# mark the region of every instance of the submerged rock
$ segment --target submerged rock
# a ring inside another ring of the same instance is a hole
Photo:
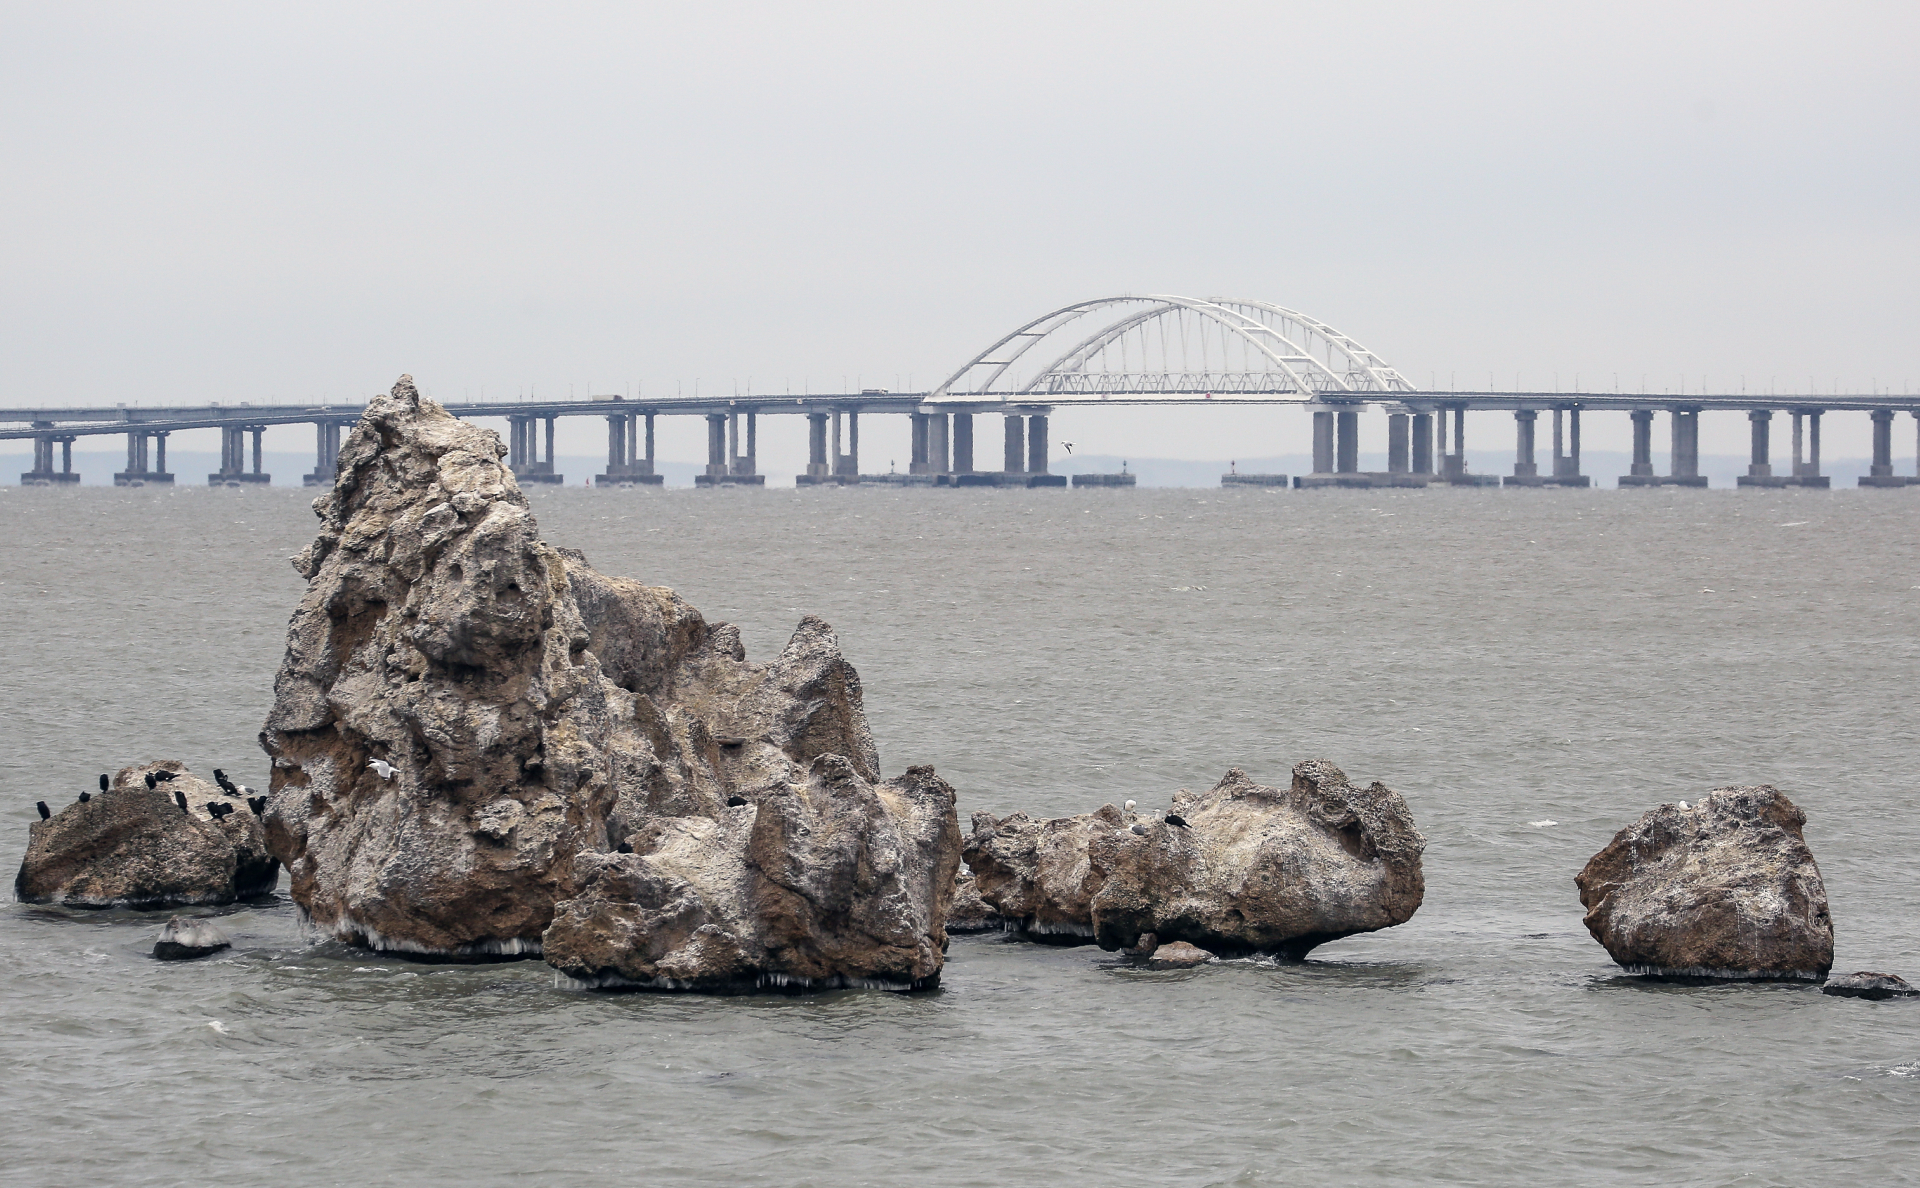
[[[267,821],[270,844],[290,869],[292,898],[327,935],[375,948],[452,958],[542,952],[585,981],[658,978],[718,986],[740,968],[762,978],[926,978],[936,973],[958,834],[951,807],[914,775],[883,785],[858,678],[826,623],[808,616],[771,664],[748,664],[737,629],[707,620],[670,590],[597,574],[579,553],[544,544],[497,435],[453,418],[403,377],[389,395],[374,399],[341,452],[335,489],[315,503],[322,530],[296,562],[309,587],[294,617],[262,742],[274,764]],[[858,857],[844,877],[804,890],[841,898],[798,904],[776,871],[805,852],[832,867],[839,848]],[[719,943],[711,925],[740,946],[740,960],[689,956],[689,949]],[[686,903],[657,898],[676,879]],[[702,917],[683,939],[676,921]],[[692,975],[647,973],[662,963]]]
[[[980,897],[977,881],[971,870],[962,863],[957,870],[953,894],[946,918],[946,930],[949,935],[975,934],[1002,930],[1007,926],[1004,918]]]
[[[1801,833],[1806,817],[1784,794],[1769,786],[1717,788],[1690,807],[1670,804],[1651,810],[1618,834],[1576,877],[1588,929],[1618,963],[1632,973],[1656,976],[1737,979],[1824,979],[1833,961],[1833,930],[1821,876]]]
[[[230,947],[230,940],[222,931],[210,923],[174,915],[163,927],[153,949],[153,956],[162,960],[187,960],[205,956]]]
[[[124,768],[113,777],[109,788],[30,826],[28,850],[16,878],[15,895],[22,902],[57,903],[86,908],[127,907],[145,909],[225,903],[270,891],[278,880],[278,863],[268,851],[261,821],[244,807],[216,818],[208,806],[231,801],[215,787],[194,777],[180,761],[167,760]],[[170,772],[175,777],[149,789],[145,780],[151,772]]]
[[[1155,970],[1170,970],[1191,968],[1217,960],[1214,954],[1184,942],[1177,941],[1170,944],[1156,946],[1144,959],[1147,968]]]
[[[1110,805],[1090,814],[1040,823],[1018,812],[1002,820],[978,813],[963,854],[978,878],[982,899],[1030,932],[1094,940],[1107,950],[1136,949],[1144,934],[1224,952],[1263,951],[1299,958],[1326,941],[1403,923],[1423,901],[1422,838],[1399,794],[1378,783],[1358,790],[1330,763],[1310,761],[1297,765],[1287,791],[1255,784],[1239,769],[1230,770],[1217,787],[1198,795],[1182,790],[1166,816],[1137,816]]]
[[[1877,1000],[1920,995],[1920,991],[1897,975],[1865,971],[1827,980],[1821,988],[1824,994]]]

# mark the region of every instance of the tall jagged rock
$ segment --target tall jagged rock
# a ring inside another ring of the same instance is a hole
[[[1666,804],[1649,811],[1617,834],[1575,877],[1588,929],[1619,965],[1634,973],[1657,976],[1738,979],[1824,979],[1832,965],[1834,936],[1823,880],[1802,834],[1806,815],[1777,789],[1765,785],[1717,788],[1693,804]]]
[[[1183,941],[1213,952],[1269,952],[1297,958],[1329,940],[1404,923],[1423,899],[1422,838],[1400,794],[1380,784],[1355,789],[1337,767],[1321,760],[1297,764],[1289,789],[1265,788],[1235,768],[1207,793],[1179,792],[1166,814],[1134,815],[1109,805],[1093,813],[1040,823],[1018,812],[1003,821],[978,813],[963,852],[985,901],[1038,939],[1089,938],[1108,950],[1135,948],[1146,933],[1165,943]]]
[[[545,544],[494,434],[453,418],[403,378],[389,395],[375,399],[341,452],[335,489],[315,503],[322,531],[295,563],[310,585],[294,617],[262,745],[274,759],[268,836],[290,871],[292,897],[325,933],[366,946],[452,958],[540,951],[559,904],[611,888],[609,870],[629,865],[670,870],[689,838],[705,838],[710,865],[749,864],[760,878],[780,856],[772,833],[754,824],[769,804],[800,798],[864,854],[902,846],[899,885],[868,876],[833,885],[848,897],[804,918],[868,919],[877,909],[865,896],[899,894],[909,902],[887,936],[917,927],[916,952],[944,947],[939,923],[959,840],[948,789],[943,826],[937,796],[908,797],[881,780],[858,677],[826,623],[808,616],[771,664],[748,664],[736,628],[706,621],[672,591],[595,573],[581,554]],[[788,909],[768,891],[747,898],[734,934],[786,936],[757,959],[755,977],[865,977],[853,943],[802,946],[765,918]],[[547,953],[589,981],[644,962],[603,945],[579,959],[564,944]],[[672,925],[645,912],[621,934],[641,954],[673,946],[647,930]],[[829,758],[851,778],[823,783],[812,773]],[[820,844],[802,827],[781,845]]]

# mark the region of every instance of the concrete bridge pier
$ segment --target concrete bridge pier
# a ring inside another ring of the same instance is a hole
[[[1389,413],[1388,418],[1388,474],[1406,474],[1411,472],[1409,453],[1409,415],[1404,413]]]
[[[1872,428],[1872,458],[1869,474],[1858,479],[1859,487],[1884,488],[1902,487],[1920,481],[1906,476],[1895,475],[1892,463],[1891,430],[1895,414],[1891,409],[1877,409],[1870,413]]]
[[[1004,433],[1003,474],[1010,476],[1020,476],[1025,474],[1025,458],[1024,417],[1018,414],[1003,415]]]
[[[249,484],[270,485],[270,475],[262,473],[263,455],[262,443],[264,426],[223,426],[221,430],[222,438],[222,451],[219,471],[208,475],[209,486],[227,486],[238,487]],[[252,473],[246,472],[247,436],[250,432],[253,438]]]
[[[564,476],[554,473],[553,450],[555,417],[529,416],[509,417],[509,467],[520,483],[559,484],[564,483]],[[540,458],[539,427],[543,419],[546,431],[546,459]],[[614,419],[609,417],[611,434]]]
[[[843,483],[857,483],[859,479],[859,444],[858,411],[847,410],[845,414],[847,451],[842,453],[841,411],[833,413],[832,432],[833,474],[836,480]]]
[[[1654,486],[1658,485],[1651,461],[1651,429],[1654,412],[1648,409],[1637,409],[1629,413],[1632,429],[1632,451],[1629,474],[1619,478],[1620,487]]]
[[[1441,481],[1458,486],[1500,486],[1500,477],[1491,475],[1475,475],[1468,471],[1465,438],[1465,417],[1467,409],[1463,404],[1452,409],[1453,429],[1452,452],[1442,456]],[[1441,436],[1444,444],[1446,410],[1442,410]]]
[[[340,422],[323,420],[315,423],[316,435],[316,466],[314,472],[303,476],[303,486],[333,487],[336,479],[341,427]]]
[[[80,477],[71,470],[72,435],[48,433],[34,436],[34,467],[21,475],[21,486],[45,486],[78,484]],[[61,447],[61,467],[55,470],[54,457],[56,443]]]
[[[1773,474],[1770,459],[1770,427],[1772,410],[1759,409],[1748,412],[1751,429],[1751,445],[1749,471],[1746,475],[1736,476],[1737,487],[1753,487],[1776,488],[1792,485],[1792,476]]]
[[[1510,486],[1540,487],[1547,484],[1547,478],[1539,474],[1536,459],[1536,427],[1538,410],[1522,409],[1514,412],[1516,427],[1516,458],[1513,474],[1504,478],[1503,485]]]
[[[166,471],[166,440],[170,431],[137,431],[128,433],[128,461],[126,470],[114,475],[115,486],[126,486],[151,484],[172,485],[176,476]],[[154,442],[151,469],[149,465],[149,438]]]
[[[1433,426],[1434,416],[1428,413],[1416,413],[1412,415],[1411,472],[1418,476],[1431,476],[1434,472]]]
[[[1581,431],[1579,407],[1556,407],[1553,411],[1553,473],[1546,481],[1551,485],[1584,488],[1590,487],[1591,479],[1580,473]]]
[[[972,413],[955,413],[952,417],[952,474],[957,475],[973,474],[975,470],[974,449],[974,419]]]
[[[764,486],[765,476],[757,474],[757,433],[756,414],[750,410],[746,415],[746,452],[742,452],[740,412],[708,413],[708,461],[704,473],[695,476],[695,487],[740,486]]]
[[[1830,477],[1820,473],[1820,431],[1822,410],[1791,412],[1791,448],[1792,456],[1790,485],[1825,489],[1830,487]]]
[[[1330,474],[1334,473],[1336,452],[1335,441],[1335,413],[1330,410],[1314,410],[1313,415],[1313,459],[1312,474]]]
[[[1358,474],[1358,447],[1359,415],[1357,410],[1340,410],[1335,413],[1335,474]]]
[[[1709,479],[1699,473],[1699,409],[1677,408],[1670,410],[1672,441],[1670,466],[1671,474],[1663,481],[1667,485],[1707,488]]]
[[[1044,414],[1033,414],[1028,417],[1027,436],[1027,486],[1031,488],[1044,487],[1068,487],[1067,476],[1049,474],[1049,417]]]
[[[606,415],[608,427],[608,460],[605,472],[594,476],[592,482],[595,487],[663,486],[664,478],[655,472],[655,413],[623,412]],[[548,466],[552,464],[553,452],[552,421],[549,417],[547,442]],[[642,439],[641,422],[644,417],[644,443]]]
[[[831,470],[827,456],[828,426],[829,414],[821,412],[811,412],[806,414],[808,426],[808,460],[806,472],[796,476],[796,486],[818,485],[832,481]]]

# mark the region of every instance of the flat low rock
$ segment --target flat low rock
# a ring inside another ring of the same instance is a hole
[[[189,960],[210,955],[230,947],[230,938],[211,923],[175,916],[162,928],[153,950],[153,956],[161,960]]]
[[[1898,975],[1867,971],[1860,971],[1846,976],[1831,978],[1822,986],[1823,994],[1877,1000],[1920,995],[1920,989],[1915,988]]]
[[[1356,789],[1335,765],[1316,760],[1299,763],[1286,790],[1259,785],[1235,768],[1206,793],[1179,792],[1165,814],[1133,814],[1109,804],[1089,814],[1040,822],[1018,812],[1003,819],[977,813],[963,853],[986,903],[1038,939],[1093,940],[1107,950],[1134,949],[1149,932],[1165,943],[1183,941],[1212,952],[1267,952],[1297,958],[1329,940],[1401,924],[1416,912],[1425,893],[1421,857],[1425,844],[1402,797],[1379,783]]]
[[[22,902],[62,904],[75,907],[157,909],[180,906],[222,904],[270,891],[278,880],[278,864],[266,850],[264,829],[243,801],[217,821],[206,806],[225,799],[218,789],[196,778],[178,761],[170,760],[125,767],[113,777],[110,788],[30,826],[28,849],[16,878],[15,895]],[[175,778],[148,789],[145,778],[149,772],[170,772]],[[176,796],[187,799],[184,813]]]
[[[1833,929],[1821,874],[1803,837],[1804,813],[1776,788],[1764,786],[1719,787],[1693,804],[1666,804],[1649,811],[1617,834],[1576,877],[1588,929],[1618,964],[1632,973],[1658,977],[1746,980],[1825,978],[1833,963]]]

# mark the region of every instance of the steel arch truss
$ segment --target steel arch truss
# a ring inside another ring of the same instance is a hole
[[[1414,391],[1413,385],[1372,352],[1317,319],[1264,302],[1151,295],[1097,299],[1057,309],[1016,329],[970,360],[929,395],[929,403],[1009,402],[1059,404],[1117,400],[1130,403],[1207,399],[1277,402]]]

